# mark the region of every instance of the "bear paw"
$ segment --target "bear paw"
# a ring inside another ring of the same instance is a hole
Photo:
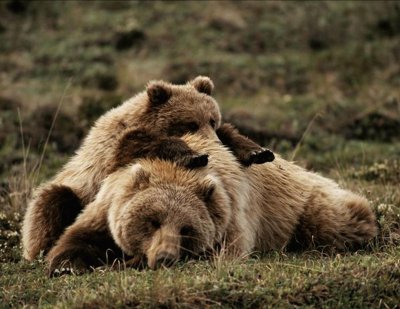
[[[52,278],[57,277],[59,277],[65,275],[81,275],[87,272],[89,270],[81,268],[83,269],[81,269],[76,267],[77,266],[72,265],[68,262],[62,267],[57,268],[50,270],[49,271],[48,276]]]
[[[241,162],[244,166],[249,166],[253,164],[262,164],[268,162],[272,162],[275,158],[274,153],[268,149],[262,148],[260,150],[256,150],[251,152],[246,156],[242,159],[240,160]]]
[[[49,266],[48,271],[48,276],[51,277],[58,277],[64,275],[81,275],[89,271],[90,269],[82,259],[78,258],[70,259],[70,260],[55,258],[56,259],[52,260]]]
[[[85,255],[83,251],[79,256],[74,250],[70,252],[66,251],[58,254],[48,259],[49,263],[48,270],[48,277],[56,277],[69,274],[76,275],[80,275],[85,273],[91,270],[90,263],[87,262],[91,257]]]
[[[275,158],[274,153],[268,149],[262,148],[262,149],[258,151],[254,151],[251,156],[252,160],[254,164],[262,164],[268,162],[272,162]]]
[[[199,154],[188,157],[185,161],[186,161],[184,165],[188,168],[191,169],[198,168],[202,167],[207,166],[208,162],[208,155],[206,154]]]

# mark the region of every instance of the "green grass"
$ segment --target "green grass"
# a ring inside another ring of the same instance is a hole
[[[309,307],[330,307],[363,308],[368,307],[395,308],[400,300],[398,293],[398,282],[400,278],[400,250],[395,248],[386,248],[374,253],[362,253],[328,256],[313,252],[300,255],[272,253],[259,258],[251,258],[245,261],[235,261],[217,260],[213,262],[199,262],[179,265],[171,269],[163,269],[155,271],[140,271],[129,269],[114,270],[104,269],[78,277],[68,276],[49,280],[44,274],[43,266],[40,262],[9,264],[2,267],[1,285],[8,288],[2,290],[0,301],[13,307],[23,305],[54,306],[58,308],[94,308],[155,307],[172,308],[179,307],[188,308],[208,306],[218,308],[243,307],[247,308],[304,306]]]
[[[346,307],[363,308],[367,307],[386,308],[396,308],[400,300],[398,292],[398,284],[400,277],[400,194],[398,187],[398,177],[397,162],[383,162],[382,164],[350,170],[331,169],[332,177],[337,179],[344,186],[366,195],[373,205],[380,227],[380,234],[365,251],[331,254],[314,251],[300,253],[272,252],[251,256],[247,259],[229,260],[220,255],[209,261],[192,261],[180,264],[170,269],[161,269],[156,271],[146,270],[139,271],[127,268],[122,265],[115,265],[114,269],[106,267],[81,276],[66,276],[50,279],[46,275],[46,266],[42,257],[31,263],[22,260],[19,242],[19,231],[22,217],[17,205],[26,203],[27,196],[10,194],[4,203],[6,207],[0,215],[0,287],[0,303],[10,307],[29,306],[68,308],[121,308],[130,307],[195,308],[210,307],[215,308],[246,307],[284,307],[303,306],[313,308],[327,307],[331,308]],[[22,192],[21,186],[16,186],[16,192]]]
[[[243,1],[182,3],[109,1],[83,2],[28,2],[22,11],[12,11],[7,1],[0,5],[0,307],[101,307],[140,307],[185,308],[224,307],[395,308],[399,306],[400,256],[400,180],[399,167],[400,147],[400,5],[396,2],[326,1],[281,2]],[[209,75],[216,85],[215,95],[221,106],[224,117],[238,126],[241,131],[289,159],[293,158],[300,164],[331,177],[347,188],[367,196],[376,212],[381,231],[368,251],[335,255],[308,252],[297,254],[274,252],[241,261],[223,260],[193,262],[170,269],[137,271],[130,269],[113,270],[105,269],[78,277],[72,276],[48,279],[42,258],[30,264],[22,260],[19,233],[23,215],[34,186],[51,177],[66,162],[96,118],[104,112],[143,89],[149,80],[158,78],[181,83],[200,74]],[[61,100],[63,103],[44,155],[41,170],[37,169],[51,122]]]

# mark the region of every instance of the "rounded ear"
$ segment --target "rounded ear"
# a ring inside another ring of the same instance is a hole
[[[203,76],[199,76],[189,82],[195,89],[201,93],[208,94],[206,95],[211,95],[212,92],[214,88],[214,85],[212,81],[209,77]]]
[[[200,185],[197,190],[197,196],[206,203],[208,203],[211,199],[216,188],[217,184],[217,183],[216,179],[212,176],[207,176]]]
[[[158,106],[167,102],[172,95],[172,91],[170,87],[166,82],[160,81],[151,81],[147,86],[147,88],[146,88],[149,101],[152,106]]]
[[[144,170],[140,164],[136,164],[132,166],[132,172],[134,180],[134,188],[138,189],[139,190],[143,190],[149,187],[150,181],[150,173]]]

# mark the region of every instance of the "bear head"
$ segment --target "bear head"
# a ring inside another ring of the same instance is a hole
[[[143,116],[141,123],[147,124],[149,129],[165,133],[169,136],[181,136],[187,133],[192,133],[197,132],[206,137],[216,139],[215,131],[221,124],[221,115],[218,104],[211,95],[214,88],[213,83],[209,77],[199,76],[184,85],[175,85],[162,81],[153,81],[148,84],[146,92],[147,94],[147,109]]]
[[[231,210],[229,197],[220,184],[218,178],[205,174],[200,170],[192,171],[180,168],[171,162],[142,160],[138,163],[127,168],[127,173],[124,177],[125,183],[121,184],[119,179],[108,215],[110,230],[115,241],[126,254],[146,263],[153,270],[161,265],[169,266],[180,259],[201,255],[214,247],[222,241],[231,215]]]

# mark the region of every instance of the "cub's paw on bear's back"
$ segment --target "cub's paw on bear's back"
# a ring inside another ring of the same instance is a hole
[[[272,151],[268,149],[262,148],[249,153],[247,152],[240,156],[239,155],[239,160],[243,165],[248,166],[252,165],[253,164],[262,164],[268,162],[272,162],[275,158],[275,157]]]

